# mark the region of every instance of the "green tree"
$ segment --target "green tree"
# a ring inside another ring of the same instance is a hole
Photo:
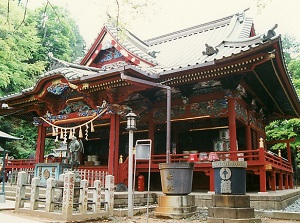
[[[75,61],[78,57],[82,57],[84,52],[85,43],[81,35],[80,36],[79,28],[71,17],[69,12],[65,9],[57,6],[47,4],[43,7],[39,8],[34,11],[34,13],[30,14],[27,20],[32,23],[34,23],[37,31],[37,35],[41,40],[41,44],[39,54],[37,59],[47,60],[47,55],[51,52],[54,57],[70,62]]]
[[[40,44],[40,40],[37,36],[37,32],[33,23],[28,23],[22,20],[23,10],[14,3],[14,2],[10,4],[10,11],[7,10],[7,5],[2,1],[0,4],[0,73],[0,96],[6,95],[10,93],[18,92],[22,89],[30,87],[35,81],[37,77],[44,69],[45,65],[45,61],[32,60],[38,52]]]
[[[300,52],[300,44],[296,39],[295,37],[288,35],[284,35],[282,38],[282,42],[285,59],[287,64],[291,64],[290,63],[295,56],[296,55]]]
[[[38,76],[45,72],[48,61],[47,53],[51,52],[58,58],[70,61],[82,55],[83,39],[79,34],[78,28],[73,20],[69,17],[67,12],[60,8],[54,7],[47,10],[49,17],[46,24],[47,30],[45,31],[41,25],[41,18],[39,13],[45,9],[44,7],[32,12],[27,9],[25,5],[18,5],[16,1],[9,1],[9,8],[6,2],[0,0],[0,96],[22,91],[23,89],[34,86]],[[29,121],[24,121],[7,116],[0,118],[1,124],[0,129],[12,135],[23,138],[24,139],[7,143],[7,148],[10,154],[16,158],[26,158],[35,153],[37,138],[37,128]],[[46,140],[46,153],[52,149],[57,148],[53,140]]]

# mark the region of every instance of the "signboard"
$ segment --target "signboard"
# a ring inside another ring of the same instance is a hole
[[[149,139],[145,139],[147,140],[137,140],[136,142],[135,151],[136,149],[135,159],[138,160],[150,160],[151,158],[151,140]]]
[[[151,155],[150,152],[150,145],[146,145],[142,144],[140,145],[136,145],[135,150],[136,148],[136,157],[135,155],[136,160],[149,160]]]

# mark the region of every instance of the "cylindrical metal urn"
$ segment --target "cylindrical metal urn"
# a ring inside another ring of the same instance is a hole
[[[167,195],[186,195],[192,192],[193,170],[194,164],[192,163],[161,163],[159,164],[160,174],[161,178],[162,192]]]

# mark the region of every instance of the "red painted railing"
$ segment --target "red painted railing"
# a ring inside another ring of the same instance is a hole
[[[273,169],[281,170],[285,171],[289,173],[293,173],[292,164],[288,162],[285,158],[280,157],[273,153],[260,149],[256,150],[249,150],[225,152],[216,152],[220,160],[232,159],[233,156],[239,160],[243,160],[247,162],[248,167],[253,169],[257,167],[262,166],[271,165]],[[35,159],[14,159],[7,162],[6,168],[9,169],[34,168]],[[160,154],[158,155],[152,155],[151,159],[151,172],[159,172],[159,163],[166,163],[166,154]],[[119,170],[119,179],[116,179],[116,182],[122,182],[126,183],[128,175],[128,159],[125,159],[124,163],[120,163]],[[206,161],[204,162],[199,162],[195,163],[194,171],[204,171],[211,168],[211,162]],[[187,162],[189,154],[171,154],[171,162]],[[137,166],[136,168],[137,172],[143,172],[148,171],[148,160],[144,161],[137,161]],[[96,170],[107,171],[107,166],[87,166],[81,165],[80,169],[92,170],[94,169]],[[201,153],[197,153],[198,158]],[[209,154],[207,152],[207,157]]]
[[[293,173],[292,165],[284,158],[280,157],[276,154],[265,151],[265,150],[258,149],[256,150],[230,151],[231,152],[216,152],[216,153],[220,160],[235,160],[231,157],[235,157],[239,160],[247,161],[247,166],[263,166],[269,164],[271,164],[273,168]],[[166,163],[166,157],[165,153],[160,155],[152,155],[152,159],[151,164],[152,171],[156,171],[152,168],[158,168],[158,163]],[[171,154],[171,162],[188,162],[188,154]],[[196,162],[194,170],[198,172],[197,168],[204,168],[211,167],[211,162],[207,160],[203,162]],[[148,161],[137,161],[137,169],[143,169],[148,167]],[[201,153],[197,153],[198,158]],[[210,155],[207,153],[207,157]]]
[[[34,168],[35,163],[36,165],[36,160],[34,159],[15,159],[11,160],[6,160],[6,169],[13,169],[26,168],[30,169],[28,168]]]

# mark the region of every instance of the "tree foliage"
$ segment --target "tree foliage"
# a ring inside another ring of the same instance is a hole
[[[285,59],[287,64],[291,64],[289,63],[293,60],[292,58],[300,52],[300,43],[296,41],[296,38],[292,36],[288,35],[284,35],[282,38],[282,44],[284,52]]]
[[[39,51],[40,43],[40,39],[38,38],[36,30],[33,23],[22,22],[22,16],[23,12],[16,4],[11,4],[9,13],[7,10],[7,5],[0,1],[0,74],[0,96],[1,96],[20,91],[22,89],[30,87],[37,77],[45,69],[45,61],[35,60],[34,59]]]
[[[55,57],[68,61],[72,61],[83,55],[84,40],[80,35],[78,27],[69,15],[69,13],[63,9],[58,7],[43,7],[30,12],[24,5],[18,5],[17,1],[9,1],[9,8],[6,1],[0,1],[0,96],[18,92],[26,88],[34,86],[36,81],[37,77],[46,71],[48,62],[47,52],[52,52]],[[35,153],[37,141],[37,128],[31,122],[15,119],[8,116],[0,118],[1,124],[0,130],[24,139],[7,143],[8,153],[16,158],[28,158]],[[53,140],[46,140],[45,150],[46,152],[57,147]],[[42,23],[46,12],[48,19]]]
[[[46,5],[36,10],[28,17],[28,21],[36,24],[37,35],[41,41],[40,51],[37,59],[46,60],[48,53],[52,53],[54,57],[70,62],[75,61],[78,57],[82,57],[83,55],[85,44],[83,39],[79,32],[79,28],[76,24],[74,20],[70,16],[69,12],[65,9],[60,7],[46,4]]]

